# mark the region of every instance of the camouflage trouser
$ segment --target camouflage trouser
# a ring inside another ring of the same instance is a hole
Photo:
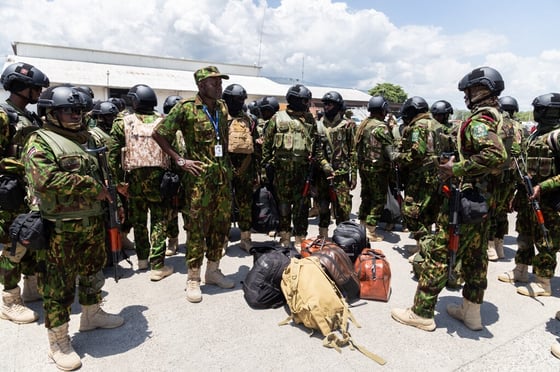
[[[541,277],[548,278],[552,278],[557,264],[556,252],[558,252],[560,244],[560,231],[557,226],[560,226],[560,214],[545,202],[541,202],[540,205],[548,232],[550,248],[546,244],[541,226],[538,225],[535,214],[531,206],[527,202],[525,197],[525,202],[518,210],[516,229],[518,233],[518,248],[514,262],[533,266],[533,273]],[[535,256],[535,246],[537,251]]]
[[[504,177],[501,180],[498,187],[495,188],[493,195],[495,206],[494,211],[491,217],[489,239],[492,240],[496,238],[502,239],[508,232],[509,228],[508,217],[509,203],[514,194],[517,185],[513,177]]]
[[[334,189],[336,196],[336,200],[334,203],[330,200],[329,189],[329,181],[324,176],[320,177],[318,184],[319,219],[319,227],[328,227],[331,220],[331,207],[334,211],[337,225],[344,221],[349,221],[352,204],[352,195],[350,194],[349,179],[349,174],[344,175],[336,175],[333,181]]]
[[[171,216],[171,211],[166,205],[161,202],[153,202],[145,199],[134,197],[129,198],[130,220],[134,230],[134,235],[135,247],[137,254],[137,258],[144,260],[149,258],[152,269],[158,269],[162,267],[164,263],[167,233],[166,229]],[[150,214],[150,234],[148,234],[147,222],[148,220],[148,210]]]
[[[209,168],[206,168],[206,173],[197,178],[191,189],[187,189],[187,197],[190,201],[190,208],[184,213],[188,215],[189,247],[186,258],[188,268],[199,268],[202,264],[205,251],[208,261],[219,261],[222,256],[222,251],[228,235],[231,222],[231,202],[232,198],[228,180],[224,173],[216,172],[209,172]]]
[[[104,277],[102,271],[105,264],[106,254],[104,247],[105,234],[103,216],[98,216],[79,220],[75,220],[56,223],[45,221],[45,225],[49,238],[49,247],[46,252],[46,270],[38,276],[39,289],[43,294],[43,305],[45,313],[45,327],[53,328],[69,322],[71,306],[74,300],[76,284],[76,278],[79,274],[78,298],[81,305],[92,305],[101,302],[101,289],[104,283]]]
[[[431,226],[435,223],[441,207],[443,196],[440,190],[438,190],[438,184],[436,180],[428,177],[421,173],[411,173],[407,181],[407,185],[405,189],[405,196],[402,208],[402,214],[403,220],[406,225],[413,233],[415,239],[418,240],[422,237],[431,232]]]
[[[360,168],[361,190],[360,195],[361,199],[361,203],[359,208],[358,217],[360,221],[366,221],[366,224],[376,226],[381,216],[386,202],[389,178],[386,173],[361,169]]]
[[[412,309],[417,315],[428,318],[433,318],[436,304],[439,294],[446,284],[448,279],[448,265],[449,261],[448,243],[449,239],[448,226],[448,204],[445,200],[442,211],[438,217],[438,233],[426,242],[431,245],[424,250],[424,261],[421,265],[420,275]],[[465,299],[478,304],[482,303],[484,294],[487,287],[487,277],[488,261],[486,248],[489,225],[486,221],[479,224],[461,225],[459,248],[457,254],[457,262],[461,262],[461,276],[465,281],[462,294]]]
[[[305,198],[302,195],[309,169],[308,164],[302,162],[281,161],[275,164],[274,190],[276,191],[279,215],[279,222],[278,231],[290,231],[292,219],[293,221],[293,235],[298,236],[307,236],[309,207],[310,207],[310,201],[309,196]],[[319,177],[316,173],[315,177]]]
[[[238,225],[241,231],[250,231],[252,224],[252,211],[253,189],[253,172],[248,169],[244,172],[233,176],[232,181],[232,186],[235,205],[238,209]]]
[[[21,274],[30,275],[34,275],[39,269],[39,265],[37,261],[37,256],[36,252],[31,252],[27,251],[21,258],[17,258],[10,253],[11,247],[11,242],[9,236],[9,227],[17,215],[27,211],[24,210],[13,212],[4,211],[0,210],[0,241],[3,246],[2,254],[0,256],[0,281],[4,286],[5,291],[15,288],[21,279]]]

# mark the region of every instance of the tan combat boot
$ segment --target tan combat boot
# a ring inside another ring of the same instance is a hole
[[[301,252],[301,245],[304,239],[306,238],[303,236],[295,236],[295,240],[294,245],[295,249],[299,252]]]
[[[411,308],[403,309],[398,309],[396,308],[391,310],[391,314],[392,318],[401,323],[407,325],[411,326],[427,331],[431,331],[435,330],[436,326],[435,322],[433,318],[425,318],[418,315],[413,312]]]
[[[66,323],[60,326],[48,329],[49,350],[48,355],[55,363],[60,370],[71,371],[81,367],[82,364],[79,355],[74,350],[71,344],[70,338],[68,334],[68,327],[69,323]]]
[[[168,256],[172,256],[176,254],[178,247],[178,237],[174,237],[176,238],[168,238],[168,242],[166,252],[165,250],[165,255]]]
[[[328,227],[319,227],[319,237],[327,238],[328,236]]]
[[[286,247],[290,247],[291,241],[291,233],[288,231],[280,231],[279,233],[280,239],[279,243],[283,246]]]
[[[186,288],[187,295],[186,296],[187,300],[192,303],[197,303],[202,301],[202,294],[200,288],[200,267],[196,268],[188,268]]]
[[[380,236],[376,234],[376,226],[375,226],[367,224],[364,226],[366,226],[367,238],[368,238],[370,242],[379,242],[383,240],[384,239]]]
[[[23,283],[23,287],[21,295],[23,302],[30,302],[37,301],[43,299],[38,289],[37,277],[35,274],[30,276],[24,276]]]
[[[461,305],[453,304],[447,304],[447,312],[454,318],[460,320],[470,329],[474,331],[478,331],[483,329],[481,321],[480,304],[473,303],[463,297],[463,302]]]
[[[558,343],[556,343],[551,346],[551,352],[555,357],[560,359],[560,344]]]
[[[234,287],[235,283],[225,277],[219,268],[219,261],[211,261],[207,261],[207,266],[205,274],[205,284],[212,284],[224,289],[229,289]]]
[[[92,305],[82,305],[82,311],[80,319],[80,324],[79,331],[87,331],[92,330],[97,328],[101,328],[108,329],[120,327],[124,322],[124,318],[120,316],[106,313],[101,307],[99,303]]]
[[[6,290],[2,291],[2,304],[0,314],[0,318],[8,320],[18,324],[24,324],[36,321],[40,317],[37,313],[24,305],[23,301],[20,294],[20,289],[17,285],[14,289]]]
[[[498,280],[504,282],[510,283],[519,282],[526,283],[529,281],[528,276],[528,265],[522,264],[516,264],[515,268],[498,276]]]
[[[496,238],[494,240],[494,246],[499,260],[505,258],[504,247],[504,239]]]
[[[167,266],[163,266],[157,269],[152,269],[150,272],[150,280],[153,281],[159,281],[173,273],[173,267]]]
[[[533,297],[542,296],[551,296],[551,289],[550,278],[544,278],[539,276],[535,276],[536,282],[531,283],[524,287],[519,287],[516,292],[522,295]]]
[[[250,231],[242,231],[241,233],[240,244],[240,248],[249,253],[251,248],[252,248],[251,233]]]
[[[494,240],[490,240],[488,241],[487,252],[488,260],[493,262],[497,261],[499,257],[498,256],[495,246],[495,242]]]

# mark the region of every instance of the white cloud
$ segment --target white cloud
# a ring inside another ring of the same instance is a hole
[[[506,81],[506,93],[517,97],[523,110],[530,110],[530,103],[536,95],[560,90],[560,73],[558,69],[560,50],[549,49],[534,56],[520,56],[507,51],[508,46],[515,41],[504,35],[476,29],[454,34],[436,25],[421,25],[422,14],[418,14],[419,23],[397,27],[388,16],[373,9],[353,10],[344,3],[327,0],[284,0],[275,8],[268,7],[265,0],[146,0],[138,1],[84,0],[79,2],[67,0],[40,1],[36,0],[2,1],[3,31],[0,37],[0,54],[11,54],[11,41],[24,41],[213,61],[246,64],[261,63],[263,76],[303,79],[311,83],[368,90],[378,83],[388,82],[400,85],[410,95],[421,95],[430,103],[438,99],[447,99],[460,109],[464,109],[461,92],[457,91],[457,81],[476,66],[489,65],[499,70]]]

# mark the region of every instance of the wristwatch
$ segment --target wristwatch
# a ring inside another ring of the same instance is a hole
[[[184,158],[180,157],[176,160],[176,164],[180,167],[182,167],[186,164],[186,160]]]

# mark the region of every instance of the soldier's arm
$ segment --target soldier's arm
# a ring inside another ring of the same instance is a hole
[[[276,115],[270,119],[266,125],[266,129],[264,131],[261,166],[264,167],[272,161],[274,139],[276,131]]]
[[[111,139],[109,146],[109,150],[108,159],[110,171],[113,172],[113,177],[116,183],[124,182],[124,171],[122,168],[121,157],[122,159],[122,150],[125,146],[124,126],[124,122],[122,117],[118,117],[113,123],[112,128],[110,133]]]

